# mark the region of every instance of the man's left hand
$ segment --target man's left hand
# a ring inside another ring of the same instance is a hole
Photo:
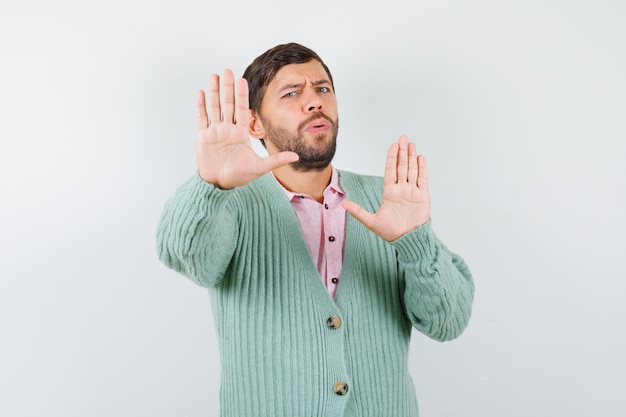
[[[387,241],[392,241],[426,223],[430,218],[430,198],[428,188],[428,179],[426,161],[424,155],[417,155],[415,144],[408,141],[408,136],[402,135],[398,142],[391,145],[388,152],[384,176],[384,183],[382,203],[377,212],[373,214],[368,212],[356,203],[349,201],[344,202],[343,206],[348,212],[372,231]]]

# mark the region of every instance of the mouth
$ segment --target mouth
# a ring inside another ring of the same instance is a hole
[[[315,133],[326,132],[329,128],[329,122],[323,119],[316,119],[307,126],[306,131],[308,132]]]

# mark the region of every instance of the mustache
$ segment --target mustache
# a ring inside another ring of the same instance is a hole
[[[336,124],[335,123],[331,118],[320,111],[313,114],[299,125],[297,130],[301,130],[307,127],[308,124],[315,120],[322,118],[326,120],[332,125]]]

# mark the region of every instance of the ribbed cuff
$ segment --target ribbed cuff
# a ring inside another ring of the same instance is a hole
[[[438,250],[436,239],[429,220],[427,223],[391,242],[391,244],[395,247],[398,254],[398,261],[403,263],[426,262],[432,261],[436,257]]]
[[[202,179],[199,173],[194,176],[191,179],[187,184],[189,188],[187,192],[192,201],[196,201],[200,200],[209,202],[214,201],[219,201],[225,197],[229,192],[229,190],[223,190],[217,187],[212,183],[210,183]]]

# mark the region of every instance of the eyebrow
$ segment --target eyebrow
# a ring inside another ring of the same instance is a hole
[[[289,84],[282,87],[278,90],[278,93],[282,93],[287,90],[298,88],[304,85],[306,83],[292,83],[294,84]],[[312,82],[312,86],[317,86],[326,84],[329,85],[331,84],[329,80],[325,79],[319,79],[321,80],[316,80]]]

